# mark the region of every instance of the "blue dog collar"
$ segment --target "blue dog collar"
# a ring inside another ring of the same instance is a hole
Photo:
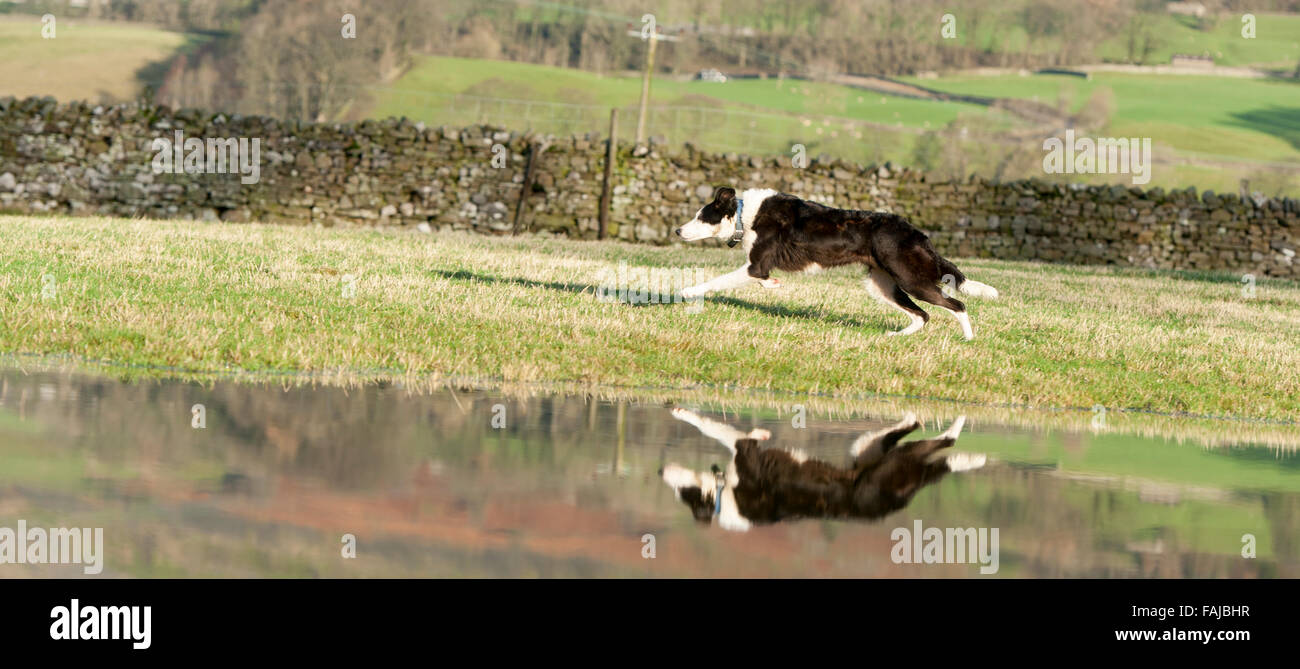
[[[720,514],[722,506],[722,494],[725,487],[725,477],[720,475],[716,476],[715,502],[714,517]]]
[[[734,226],[733,233],[727,244],[729,248],[733,247],[741,241],[744,235],[744,224],[742,215],[743,209],[743,198],[737,198],[737,209],[734,218]]]

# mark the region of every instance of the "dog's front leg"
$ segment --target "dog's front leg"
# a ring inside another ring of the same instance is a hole
[[[702,296],[708,293],[736,288],[757,280],[748,273],[749,265],[747,264],[739,269],[694,286],[687,287],[682,290],[682,298],[690,299]]]
[[[671,411],[672,417],[692,425],[701,431],[704,435],[717,441],[734,454],[736,441],[746,438],[751,438],[759,441],[770,439],[771,435],[770,431],[763,429],[754,429],[747,433],[731,426],[709,418],[704,417],[684,408],[675,408]]]

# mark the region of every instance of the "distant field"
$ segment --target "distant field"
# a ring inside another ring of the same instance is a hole
[[[961,113],[984,114],[985,108],[975,105],[915,100],[880,95],[836,85],[794,80],[733,80],[723,84],[698,81],[683,81],[659,75],[653,80],[651,102],[656,105],[721,107],[726,106],[818,116],[840,116],[878,123],[897,124],[915,128],[944,125]],[[601,75],[585,71],[515,62],[457,58],[425,57],[392,87],[397,90],[415,90],[441,94],[464,93],[482,96],[610,106],[632,105],[639,101],[641,78],[629,75]],[[379,104],[375,111],[386,112],[392,107]]]
[[[1152,32],[1158,36],[1157,46],[1147,60],[1147,64],[1168,63],[1173,54],[1211,55],[1217,64],[1231,66],[1277,66],[1293,68],[1300,59],[1300,15],[1267,14],[1255,12],[1255,38],[1243,38],[1241,14],[1219,17],[1212,27],[1204,31],[1195,29],[1193,19],[1168,15],[1154,15]],[[1127,57],[1126,35],[1120,34],[1103,43],[1097,53],[1102,60],[1121,61]]]
[[[143,87],[138,75],[146,68],[166,61],[191,38],[183,34],[137,24],[88,22],[71,19],[56,20],[54,39],[44,39],[39,16],[0,16],[0,84],[0,96],[12,95],[18,97],[51,95],[60,100],[121,101],[134,97]]]
[[[1156,37],[1154,47],[1145,60],[1145,64],[1168,63],[1173,54],[1211,55],[1220,66],[1294,67],[1300,58],[1300,15],[1268,14],[1256,12],[1256,37],[1248,39],[1241,35],[1241,14],[1221,16],[1204,30],[1199,29],[1195,19],[1164,14],[1149,14],[1146,18],[1150,27],[1146,32]],[[963,18],[961,11],[954,11],[957,21],[957,44],[970,45],[991,53],[1021,52],[1026,49],[1033,53],[1054,53],[1060,51],[1063,42],[1073,38],[1069,33],[1038,37],[1031,42],[1024,28],[1016,24],[1020,19],[1011,12],[998,20],[984,20],[973,36],[962,30]],[[1091,62],[1128,62],[1128,32],[1122,29],[1108,39],[1095,46]]]
[[[734,80],[723,84],[658,77],[653,81],[648,134],[666,136],[670,143],[693,141],[721,149],[761,154],[789,154],[792,144],[804,144],[812,154],[823,151],[859,161],[894,159],[909,153],[917,132],[942,127],[962,115],[980,119],[986,124],[1009,122],[977,105],[917,100],[877,94],[836,85],[793,80]],[[402,116],[431,123],[455,125],[484,121],[554,133],[601,131],[607,128],[609,107],[625,108],[620,135],[630,139],[636,123],[633,107],[639,102],[641,78],[628,75],[601,75],[584,71],[513,62],[427,56],[389,88],[376,90],[372,105],[353,114],[374,117]],[[501,103],[477,98],[520,100],[568,105]]]
[[[1108,89],[1113,93],[1114,109],[1110,130],[1116,135],[1152,137],[1155,142],[1183,151],[1269,161],[1293,161],[1300,165],[1300,82],[1185,75],[1163,75],[1094,73],[1090,80],[1060,75],[951,76],[933,80],[908,79],[914,83],[950,93],[1031,99],[1049,103],[1068,99],[1071,110],[1078,110],[1097,90]]]
[[[1149,27],[1145,32],[1155,37],[1154,47],[1147,57],[1147,63],[1166,62],[1175,53],[1213,55],[1219,64],[1231,66],[1294,66],[1300,57],[1300,15],[1253,12],[1256,19],[1256,37],[1248,40],[1241,35],[1241,13],[1207,17],[1204,30],[1195,18],[1170,15],[1158,8],[1144,17]],[[951,42],[992,54],[1052,54],[1060,52],[1065,42],[1077,39],[1068,25],[1053,34],[1030,37],[1024,26],[1024,11],[1032,2],[1025,0],[1008,0],[997,5],[969,7],[954,1],[948,8],[956,19],[957,35]],[[718,23],[724,21],[731,25],[767,30],[777,27],[817,34],[822,12],[817,3],[804,3],[803,11],[792,15],[787,7],[774,4],[760,11],[728,12],[726,8],[704,9],[709,3],[681,3],[668,0],[648,0],[643,7],[666,23]],[[1090,62],[1120,62],[1128,59],[1128,31],[1122,27],[1106,39],[1092,45]],[[552,3],[520,4],[514,12],[517,21],[527,22],[533,19],[552,20],[566,13]],[[920,41],[929,38],[944,47],[948,44],[936,30],[915,31],[903,28],[904,39]],[[970,12],[978,12],[980,16],[975,30],[967,30],[974,17]]]
[[[958,76],[912,82],[951,93],[1030,99],[1079,110],[1093,94],[1104,89],[1113,94],[1113,112],[1107,135],[1152,138],[1157,166],[1150,185],[1235,191],[1244,178],[1268,193],[1300,193],[1300,83],[1218,77],[1098,73],[1090,80],[1054,75]],[[793,144],[803,144],[812,155],[823,152],[856,161],[912,163],[913,149],[920,132],[940,129],[957,120],[981,129],[1014,127],[1018,120],[1003,113],[974,105],[887,96],[838,85],[791,80],[734,80],[721,84],[659,76],[653,82],[648,134],[665,136],[670,143],[693,142],[706,148],[762,155],[788,155]],[[426,57],[390,87],[376,90],[370,103],[352,110],[355,116],[404,116],[430,123],[454,125],[486,122],[559,134],[604,132],[610,106],[625,109],[619,135],[626,140],[632,138],[641,79],[628,75],[600,75],[584,71],[503,61]],[[1079,176],[1081,182],[1112,183],[1112,175]],[[988,170],[975,149],[973,169]],[[1278,169],[1278,164],[1295,166],[1296,170]]]

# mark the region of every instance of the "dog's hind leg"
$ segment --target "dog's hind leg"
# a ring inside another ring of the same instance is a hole
[[[917,332],[924,326],[928,319],[928,314],[919,308],[898,285],[890,274],[878,268],[872,268],[864,284],[870,294],[876,299],[882,303],[897,309],[908,315],[911,320],[909,325],[900,330],[888,332],[889,335],[907,335]]]
[[[920,300],[939,306],[952,313],[962,328],[963,335],[967,341],[974,338],[973,330],[963,302],[949,297],[943,293],[938,284],[920,283],[911,281],[904,283],[900,281],[899,286],[908,293]]]
[[[966,419],[966,415],[960,415],[946,431],[937,437],[940,439],[950,439],[954,441],[958,438],[964,426]]]
[[[966,420],[966,416],[960,415],[946,431],[930,439],[909,442],[901,447],[909,457],[919,458],[931,463],[945,461],[954,454],[940,455],[939,453],[955,444],[961,432]]]
[[[855,460],[855,465],[865,465],[874,464],[899,442],[903,437],[917,429],[921,426],[915,414],[909,412],[900,422],[894,425],[874,432],[866,433],[857,438],[850,447],[850,454]]]
[[[987,455],[979,453],[947,453],[936,458],[951,472],[967,471],[980,468],[986,464]],[[962,415],[958,417],[950,427],[945,432],[934,439],[942,444],[934,449],[934,451],[954,445],[964,425],[966,416]]]
[[[974,339],[973,330],[963,302],[949,297],[940,289],[940,283],[943,277],[942,269],[946,266],[954,270],[955,266],[941,258],[930,246],[928,240],[922,238],[910,247],[887,259],[885,268],[896,285],[912,297],[946,309],[957,319],[967,340]]]

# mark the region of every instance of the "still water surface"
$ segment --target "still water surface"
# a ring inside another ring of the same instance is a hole
[[[538,577],[678,576],[805,577],[982,577],[976,564],[900,564],[891,559],[896,528],[998,528],[998,577],[1300,577],[1300,459],[1294,451],[1261,446],[1212,447],[1118,434],[1096,434],[969,423],[954,450],[988,455],[984,468],[949,475],[919,491],[907,507],[874,522],[813,519],[759,526],[741,534],[698,523],[656,473],[669,462],[701,470],[727,463],[726,450],[671,414],[672,404],[608,402],[569,396],[514,397],[462,389],[418,394],[390,384],[348,389],[166,381],[125,383],[109,377],[0,368],[0,526],[104,527],[106,577]],[[854,437],[898,420],[898,415],[829,419],[810,414],[802,430],[772,409],[723,414],[700,406],[699,412],[740,428],[771,430],[770,448],[795,448],[840,466]],[[81,576],[80,567],[2,564],[0,577]],[[929,420],[917,436],[934,436],[947,424]],[[355,537],[356,558],[343,558],[344,534]],[[1255,559],[1242,557],[1244,535],[1254,536]]]

